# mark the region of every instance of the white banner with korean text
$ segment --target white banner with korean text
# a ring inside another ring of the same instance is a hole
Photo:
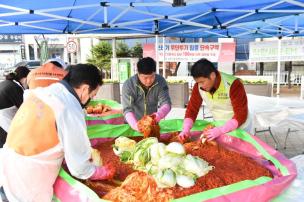
[[[278,60],[278,41],[264,41],[260,42],[250,42],[249,55],[249,60],[252,62],[277,62]],[[282,40],[281,43],[281,50],[280,55],[281,53],[280,60],[283,61],[303,61],[304,49],[304,39],[289,39],[287,40]]]
[[[195,62],[200,59],[205,58],[213,62],[235,62],[235,42],[228,42],[226,43],[173,43],[165,44],[165,61],[170,62]],[[143,49],[143,57],[151,57],[155,59],[155,44],[144,44]],[[158,47],[158,57],[159,61],[163,61],[164,57],[163,56],[163,46],[161,43]]]

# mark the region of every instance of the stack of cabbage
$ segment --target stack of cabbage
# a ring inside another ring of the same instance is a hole
[[[120,160],[126,163],[133,163],[134,169],[143,171],[153,176],[157,183],[158,187],[162,188],[173,187],[177,184],[182,187],[187,188],[193,186],[197,178],[206,175],[209,171],[213,169],[213,166],[209,166],[207,162],[197,157],[190,155],[191,154],[186,155],[185,150],[182,144],[175,142],[173,142],[167,145],[158,142],[157,138],[152,137],[144,139],[137,143],[133,140],[126,137],[120,137],[115,140],[115,145],[113,145],[113,150],[116,155],[120,157]]]

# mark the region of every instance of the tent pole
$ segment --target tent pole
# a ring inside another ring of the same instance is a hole
[[[166,68],[165,53],[165,36],[163,36],[163,77],[166,78]]]
[[[122,16],[130,10],[130,7],[128,7],[126,8],[113,19],[111,20],[109,24],[112,24],[122,17]]]
[[[112,41],[112,58],[116,58],[116,38],[113,38]]]
[[[156,33],[155,38],[155,53],[156,67],[156,73],[159,74],[159,62],[158,53],[159,39],[158,35]]]
[[[292,14],[303,13],[303,9],[286,10],[280,9],[276,9],[274,10],[259,10],[260,13],[288,13]]]
[[[281,64],[281,40],[279,37],[278,42],[278,57],[277,72],[277,93],[276,93],[279,98],[280,92],[280,80]]]
[[[99,13],[101,13],[99,12],[103,9],[101,8],[100,8],[96,11],[86,19],[88,21],[92,19]],[[73,33],[74,33],[81,28],[84,24],[82,23],[76,27],[73,31]]]
[[[264,23],[269,25],[272,26],[277,27],[290,32],[294,32],[293,31],[292,29],[289,29],[283,26],[281,26],[277,24],[269,22],[265,20]]]
[[[246,14],[245,14],[236,18],[223,23],[221,24],[224,26],[226,26],[239,20],[250,16],[255,14],[255,12],[251,12]],[[278,1],[272,4],[266,6],[258,10],[260,11],[268,9],[283,3],[285,2],[282,0],[280,1]]]
[[[70,53],[71,57],[71,64],[74,65],[75,63],[75,57],[74,53]]]
[[[113,27],[117,26],[120,27],[132,25],[141,23],[153,21],[162,19],[158,17],[153,17],[155,18],[149,18],[138,20],[127,22],[125,22],[113,24],[110,26],[115,26]]]
[[[203,13],[194,17],[188,20],[191,21],[204,16],[209,14],[213,12],[209,11],[204,13]],[[174,25],[166,28],[160,31],[160,33],[161,33],[174,28],[181,25],[179,24],[181,23],[178,23]]]
[[[117,76],[116,78],[117,72],[118,61],[116,57],[117,57],[116,50],[116,38],[112,38],[112,53],[111,68],[110,73],[111,71],[111,77],[109,77],[113,80],[117,78]],[[114,67],[115,65],[116,67],[116,68]],[[115,70],[116,72],[114,72]]]

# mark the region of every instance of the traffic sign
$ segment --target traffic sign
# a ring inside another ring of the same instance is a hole
[[[66,46],[68,54],[69,53],[75,53],[77,50],[77,43],[74,41],[68,41]]]

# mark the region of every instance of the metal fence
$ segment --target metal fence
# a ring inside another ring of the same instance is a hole
[[[291,72],[290,78],[292,86],[293,85],[301,85],[301,81],[303,77],[302,77],[304,74],[304,72]],[[287,85],[288,83],[288,71],[285,71],[280,73],[280,84]],[[263,75],[266,76],[273,76],[274,80],[274,84],[278,83],[277,82],[277,72],[275,71],[263,71]],[[257,74],[259,75],[260,73],[258,70]]]

